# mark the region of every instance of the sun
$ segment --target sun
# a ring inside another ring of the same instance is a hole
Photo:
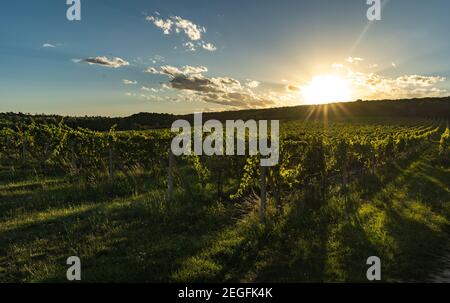
[[[351,97],[351,89],[348,81],[341,77],[336,75],[321,75],[313,77],[310,83],[300,89],[300,93],[305,103],[310,104],[323,104],[337,102],[341,102],[350,101]]]

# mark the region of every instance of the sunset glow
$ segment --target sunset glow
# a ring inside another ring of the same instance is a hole
[[[316,76],[305,86],[300,90],[301,97],[302,97],[306,104],[324,104],[334,102],[341,102],[350,101],[352,95],[350,86],[348,81],[338,76],[332,75],[324,75],[320,76]]]

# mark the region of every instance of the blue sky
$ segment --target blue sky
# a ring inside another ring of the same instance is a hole
[[[0,2],[0,111],[78,115],[124,116],[143,111],[177,113],[318,103],[356,99],[375,99],[450,95],[450,42],[448,38],[450,2],[446,0],[389,0],[383,8],[381,21],[369,22],[366,17],[368,6],[365,0],[268,1],[264,0],[222,1],[81,0],[82,21],[70,23],[66,18],[66,0],[5,0]],[[165,34],[161,24],[169,26]]]

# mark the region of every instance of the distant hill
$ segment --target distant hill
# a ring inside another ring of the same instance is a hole
[[[314,119],[322,119],[326,117],[330,119],[347,119],[363,117],[409,117],[442,118],[450,119],[450,97],[431,98],[396,100],[364,101],[360,100],[355,102],[329,104],[325,105],[304,105],[289,107],[217,112],[204,114],[204,119],[232,120],[241,119],[246,120],[250,119],[285,120]],[[11,126],[21,123],[28,123],[33,120],[41,122],[57,123],[63,119],[70,127],[81,127],[101,131],[109,130],[112,126],[117,125],[117,130],[166,128],[171,126],[174,120],[179,119],[193,120],[193,115],[178,115],[155,113],[140,113],[125,117],[102,117],[98,116],[88,117],[66,117],[55,115],[31,115],[20,113],[0,113],[0,127]]]

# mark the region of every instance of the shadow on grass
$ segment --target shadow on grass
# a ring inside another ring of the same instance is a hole
[[[10,268],[8,273],[9,281],[64,281],[67,267],[65,263],[67,256],[76,255],[82,259],[83,281],[122,281],[126,282],[141,281],[155,282],[170,281],[171,273],[177,270],[183,260],[196,253],[218,232],[230,223],[231,211],[220,204],[188,199],[179,194],[177,203],[166,203],[162,193],[154,192],[133,199],[129,198],[101,203],[89,204],[86,209],[75,210],[71,213],[62,213],[58,216],[43,218],[35,222],[24,223],[0,233],[1,254],[8,256],[0,266]]]
[[[448,172],[430,164],[434,158],[428,154],[423,154],[413,162],[387,168],[390,172],[372,183],[368,180],[361,180],[349,194],[330,197],[320,208],[306,209],[301,195],[290,199],[285,217],[277,218],[270,216],[266,224],[259,224],[256,210],[235,219],[236,206],[214,202],[214,193],[205,194],[193,187],[189,194],[178,192],[174,203],[166,203],[162,191],[154,191],[132,198],[113,199],[114,195],[103,192],[79,192],[78,188],[62,188],[45,189],[39,201],[24,202],[20,193],[11,193],[11,200],[25,205],[19,206],[9,201],[3,210],[14,211],[18,206],[36,212],[26,221],[19,221],[0,232],[0,254],[7,257],[0,259],[0,267],[7,268],[8,281],[65,281],[66,258],[72,255],[81,256],[83,281],[140,282],[279,282],[366,281],[367,257],[375,255],[381,257],[383,281],[422,280],[439,266],[436,256],[448,241],[443,230],[448,224],[448,216],[442,214],[448,204]]]
[[[435,154],[433,148],[416,159],[409,159],[393,165],[389,172],[381,177],[371,176],[365,180],[361,180],[348,196],[332,196],[319,211],[292,211],[288,216],[285,224],[277,239],[272,240],[261,255],[265,257],[265,262],[256,269],[252,280],[265,282],[270,281],[301,282],[342,281],[367,282],[366,276],[367,266],[366,261],[369,256],[379,256],[382,261],[383,281],[427,281],[429,275],[440,268],[440,256],[449,245],[448,230],[448,204],[450,200],[445,184],[449,184],[447,171],[431,165]],[[377,179],[367,187],[363,184],[372,178]]]
[[[430,149],[425,152],[410,165],[397,168],[402,172],[372,198],[372,206],[377,208],[385,217],[383,223],[385,227],[378,229],[387,237],[384,243],[377,241],[380,255],[383,261],[384,279],[396,281],[427,281],[430,274],[439,270],[441,264],[439,256],[448,248],[450,241],[448,230],[450,219],[448,209],[450,198],[448,190],[445,186],[448,182],[449,175],[442,169],[432,165],[436,154],[435,149]],[[368,235],[375,231],[367,230]]]

